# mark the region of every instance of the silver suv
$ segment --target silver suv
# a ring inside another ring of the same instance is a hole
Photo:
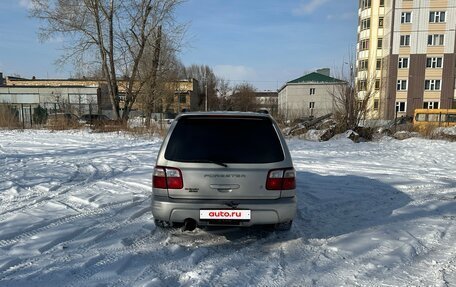
[[[285,141],[276,123],[269,114],[232,112],[212,112],[208,113],[187,113],[179,115],[173,122],[159,152],[153,175],[153,191],[152,210],[156,225],[161,227],[183,225],[184,229],[192,230],[198,226],[219,225],[236,226],[271,225],[280,230],[290,230],[296,210],[295,172],[290,154]]]

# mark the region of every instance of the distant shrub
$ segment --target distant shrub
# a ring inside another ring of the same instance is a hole
[[[12,105],[6,104],[0,104],[0,127],[5,128],[16,128],[20,127],[19,114],[17,110]]]
[[[47,109],[44,108],[39,105],[37,106],[39,107],[34,108],[33,118],[33,122],[36,124],[42,124],[46,123],[47,117],[48,119],[48,114]]]
[[[68,113],[58,113],[54,114],[48,115],[45,126],[49,129],[54,130],[76,129],[80,127],[78,120],[78,119],[75,115]]]

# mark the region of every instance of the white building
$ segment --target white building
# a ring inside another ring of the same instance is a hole
[[[337,86],[346,84],[346,82],[329,76],[329,69],[322,69],[288,82],[279,90],[278,101],[278,114],[288,120],[292,120],[298,118],[308,116],[312,116],[319,117],[334,112],[334,93],[336,92]]]

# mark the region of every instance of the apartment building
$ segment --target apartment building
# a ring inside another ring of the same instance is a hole
[[[318,117],[335,112],[335,101],[334,96],[340,88],[341,85],[346,85],[347,83],[341,80],[331,77],[330,76],[330,70],[326,68],[327,69],[321,69],[285,83],[278,91],[278,114],[286,120],[292,120],[303,117],[310,116]]]
[[[360,97],[370,96],[369,119],[378,119],[389,120],[399,116],[411,116],[416,108],[434,109],[455,107],[456,101],[455,79],[456,51],[456,39],[455,35],[456,23],[456,0],[359,0],[359,17],[356,74],[356,80]]]

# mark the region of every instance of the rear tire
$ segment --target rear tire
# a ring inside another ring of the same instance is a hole
[[[293,222],[291,219],[290,221],[281,223],[278,223],[274,225],[274,229],[278,231],[286,231],[290,230],[292,226],[292,222]]]
[[[162,228],[166,228],[170,227],[170,224],[168,222],[161,220],[154,219],[154,222],[156,226]]]

